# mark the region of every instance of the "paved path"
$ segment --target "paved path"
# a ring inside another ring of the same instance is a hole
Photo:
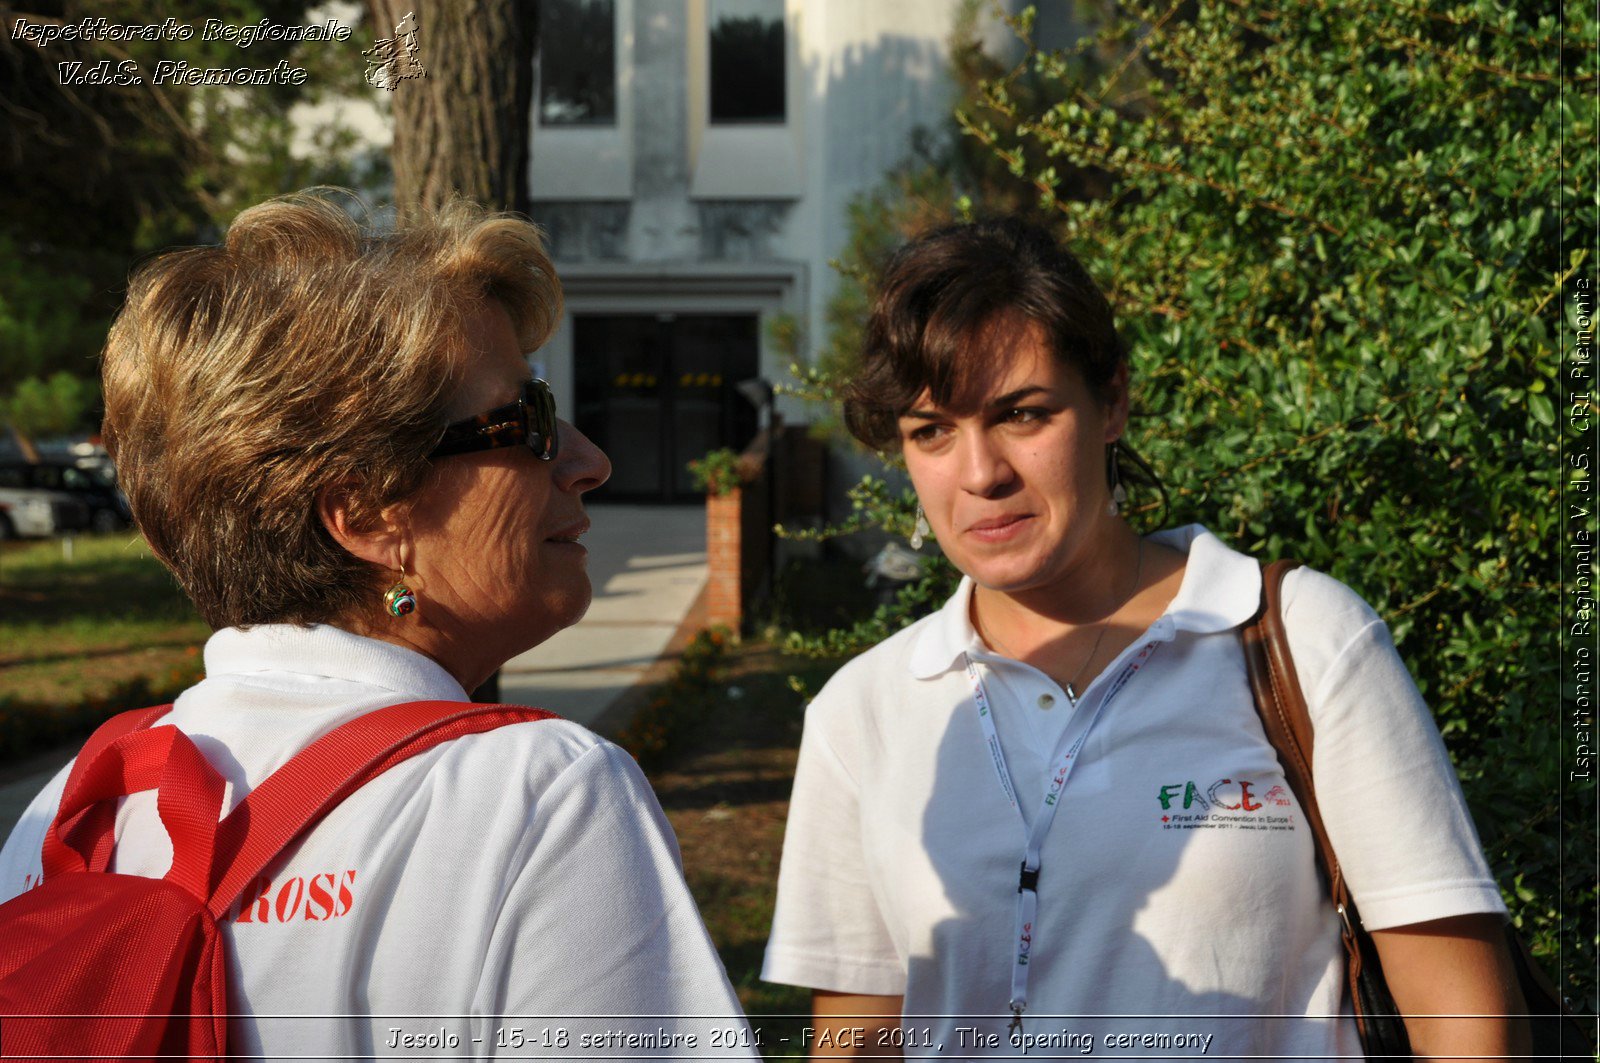
[[[607,733],[623,722],[606,714],[632,686],[647,679],[664,654],[675,653],[694,625],[692,614],[707,581],[704,508],[700,506],[665,507],[597,504],[588,507],[594,526],[585,538],[594,602],[584,620],[508,663],[501,672],[501,697],[505,702],[538,706]],[[0,840],[7,836],[26,805],[75,750],[47,754],[0,776]]]

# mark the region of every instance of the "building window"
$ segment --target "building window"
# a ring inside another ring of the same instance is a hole
[[[783,0],[709,0],[710,62],[710,122],[715,123],[781,123],[786,120],[785,91],[785,46]]]
[[[614,125],[616,120],[615,0],[542,0],[540,11],[540,79],[539,118],[542,125]]]

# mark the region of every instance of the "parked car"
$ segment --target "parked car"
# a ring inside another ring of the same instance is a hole
[[[110,501],[106,500],[107,490],[103,485],[96,487],[92,476],[69,464],[32,465],[24,463],[0,464],[0,539],[28,536],[46,536],[89,529],[110,530],[125,526],[124,512],[126,503],[120,499],[114,487],[109,489]],[[50,483],[65,485],[69,483],[84,485],[84,491],[50,487]],[[109,508],[110,516],[100,515]]]

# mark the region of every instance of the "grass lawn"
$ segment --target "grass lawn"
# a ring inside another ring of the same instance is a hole
[[[103,536],[76,536],[69,561],[63,540],[0,543],[0,762],[28,755],[44,746],[81,737],[93,720],[117,709],[160,701],[198,678],[201,646],[210,633],[164,568],[151,556],[140,535],[132,531]]]

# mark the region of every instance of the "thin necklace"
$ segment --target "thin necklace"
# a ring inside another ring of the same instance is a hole
[[[1081,696],[1076,687],[1076,683],[1098,652],[1112,619],[1132,598],[1137,592],[1142,571],[1142,563],[1144,542],[1142,538],[1138,542],[1138,548],[1135,571],[1132,587],[1121,603],[1099,623],[1100,629],[1090,652],[1070,679],[1064,684],[1064,689],[1071,705],[1075,708]],[[986,632],[985,636],[994,646],[1007,656],[1020,661],[1020,657],[1011,651],[990,632]]]

